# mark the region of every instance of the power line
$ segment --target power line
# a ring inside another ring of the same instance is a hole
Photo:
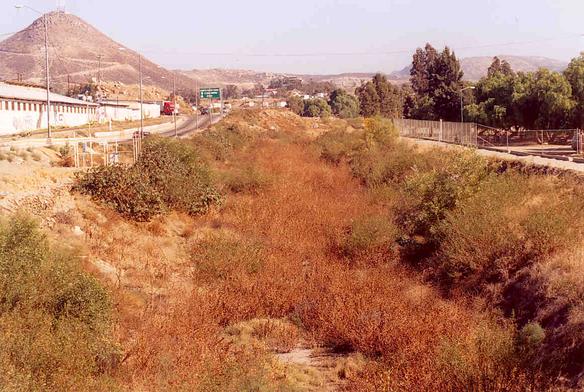
[[[186,55],[209,56],[222,56],[245,57],[332,57],[336,56],[340,57],[345,56],[385,56],[401,54],[411,54],[414,49],[399,49],[401,50],[383,51],[355,52],[324,52],[302,53],[256,53],[234,52],[169,52],[150,50],[144,50],[143,52],[154,54],[169,54]],[[525,41],[513,41],[480,45],[474,45],[455,47],[450,47],[455,51],[493,47],[499,47],[519,45],[525,45],[576,38],[584,36],[580,33],[567,36]]]

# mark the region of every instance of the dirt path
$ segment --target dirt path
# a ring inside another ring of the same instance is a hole
[[[317,386],[315,390],[327,392],[338,391],[343,390],[347,383],[345,379],[347,370],[348,356],[344,354],[335,353],[329,349],[321,348],[309,348],[297,347],[289,352],[276,354],[276,358],[285,365],[293,365],[298,366],[302,369],[314,372],[318,375],[316,378],[321,380],[321,384]]]

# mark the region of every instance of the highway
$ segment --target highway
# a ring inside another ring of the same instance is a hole
[[[187,136],[192,133],[198,131],[202,131],[205,127],[209,125],[210,121],[210,116],[208,115],[191,116],[182,124],[178,125],[177,130],[177,134],[179,137],[183,137]],[[175,132],[174,129],[167,131],[159,133],[156,133],[157,135],[169,137],[175,136]],[[213,117],[213,124],[214,124],[221,120],[224,116],[217,115]]]
[[[131,141],[135,132],[140,128],[113,132],[97,132],[98,136],[90,137],[66,138],[54,138],[50,139],[44,138],[23,138],[15,140],[0,141],[0,148],[9,148],[13,147],[21,149],[45,147],[53,145],[60,146],[72,143],[96,143],[100,144],[109,143],[122,143]],[[177,119],[181,122],[177,125],[177,133],[179,137],[185,137],[196,131],[201,131],[210,124],[210,120],[208,115],[200,115]],[[168,137],[174,137],[175,133],[174,127],[172,127],[172,123],[166,123],[159,126],[154,126],[146,127],[145,131],[153,135],[158,135]],[[221,120],[225,116],[221,115],[215,115],[212,122],[214,124]],[[161,132],[156,131],[156,127],[164,127],[165,130]]]

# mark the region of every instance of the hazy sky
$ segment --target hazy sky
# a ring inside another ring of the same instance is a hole
[[[438,47],[450,45],[460,57],[503,54],[544,56],[567,61],[584,49],[584,0],[283,0],[171,0],[66,0],[67,10],[79,16],[116,40],[141,52],[152,60],[170,68],[242,68],[268,71],[306,73],[323,73],[393,71],[407,65],[415,48],[429,42]],[[0,0],[0,33],[19,31],[38,17],[29,10],[15,10],[13,4],[21,2],[41,11],[56,9],[57,0]]]

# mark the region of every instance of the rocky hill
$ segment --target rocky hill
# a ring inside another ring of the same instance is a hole
[[[101,80],[121,82],[127,84],[137,84],[139,80],[139,54],[113,40],[77,16],[61,12],[48,13],[50,67],[52,82],[55,87],[63,87],[69,83],[86,83],[101,76]],[[0,79],[13,80],[19,78],[33,82],[42,82],[44,78],[44,32],[43,19],[39,18],[29,26],[0,43]],[[155,85],[167,90],[171,90],[173,77],[172,72],[161,67],[147,59],[143,59],[144,84]],[[195,80],[179,74],[176,84],[180,87],[194,87]]]

